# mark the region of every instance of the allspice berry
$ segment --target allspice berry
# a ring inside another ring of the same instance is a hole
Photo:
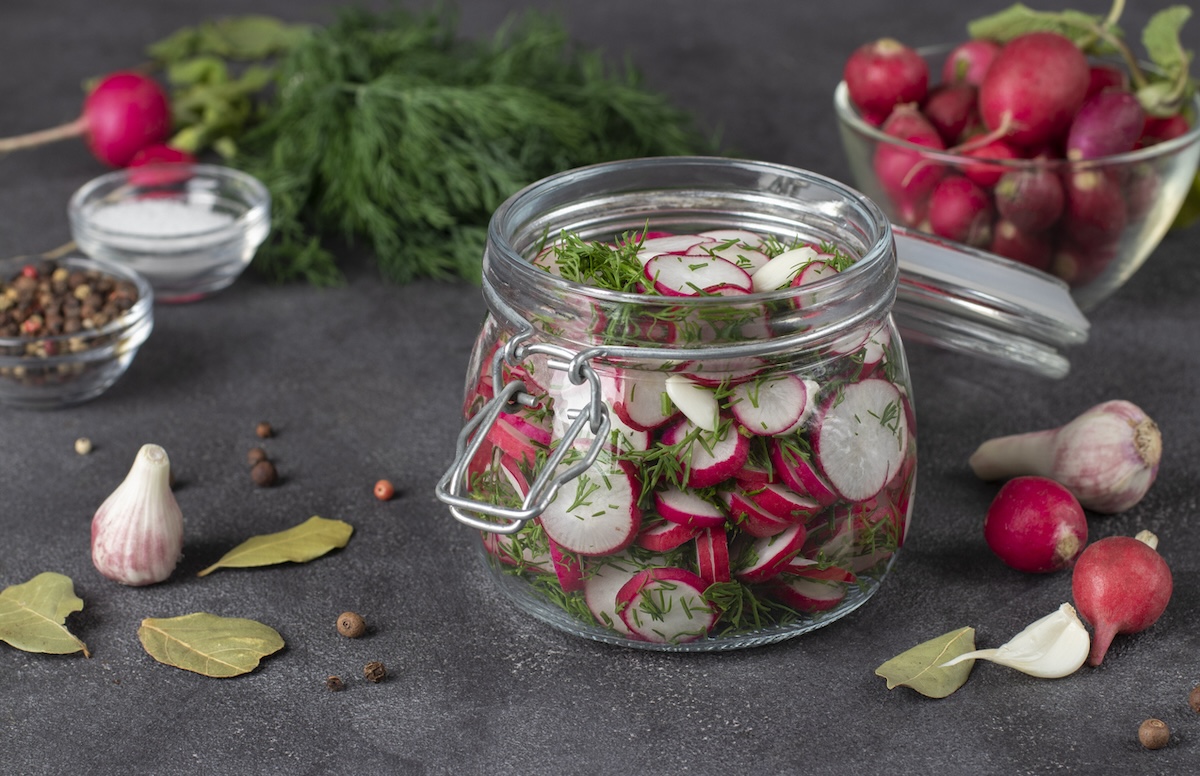
[[[326,678],[326,687],[331,691],[340,691],[344,689],[344,681],[339,676],[333,675]]]
[[[364,666],[364,677],[369,681],[373,683],[380,683],[386,678],[387,674],[386,669],[383,663],[378,661],[371,661]]]
[[[251,477],[254,483],[260,487],[269,487],[274,485],[277,481],[277,473],[273,464],[268,460],[264,459],[254,464],[251,470]]]
[[[355,612],[347,611],[339,615],[337,622],[337,629],[340,634],[349,638],[358,638],[365,634],[366,630],[365,620]]]
[[[255,431],[257,436],[264,439],[273,436],[273,429],[270,423],[264,421],[257,423]]]
[[[253,466],[259,462],[267,459],[268,457],[266,451],[260,447],[254,447],[249,450],[247,454],[247,461],[248,465]]]
[[[1169,743],[1170,735],[1169,727],[1161,720],[1154,718],[1150,718],[1141,723],[1138,733],[1139,742],[1147,749],[1159,749],[1164,747]]]
[[[1198,685],[1190,691],[1188,698],[1188,702],[1191,709],[1196,713],[1200,713],[1200,685]]]

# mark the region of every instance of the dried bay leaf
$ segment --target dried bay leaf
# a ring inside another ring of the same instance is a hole
[[[8,587],[0,592],[0,639],[23,651],[53,654],[67,654],[82,651],[85,656],[91,657],[84,643],[68,631],[64,624],[67,616],[83,609],[83,601],[75,595],[72,580],[63,574],[44,571],[25,583]]]
[[[158,662],[211,677],[226,678],[248,673],[258,666],[261,659],[282,649],[285,644],[278,632],[266,625],[250,619],[222,617],[208,613],[201,612],[170,618],[145,618],[139,627],[138,636],[146,652]]]
[[[887,680],[887,688],[891,690],[898,686],[906,686],[928,697],[943,698],[951,694],[965,683],[974,664],[973,658],[946,668],[943,663],[975,649],[973,627],[964,627],[918,645],[880,665],[874,672]]]
[[[204,576],[220,568],[240,568],[266,566],[287,562],[305,562],[347,545],[354,528],[343,521],[313,516],[305,522],[284,531],[252,537],[228,552],[215,563],[199,572],[197,576]]]

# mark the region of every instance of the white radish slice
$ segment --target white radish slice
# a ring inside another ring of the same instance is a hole
[[[585,603],[599,624],[612,629],[622,635],[639,640],[642,640],[630,631],[618,613],[617,594],[628,581],[645,567],[634,562],[626,554],[620,554],[589,563],[584,582],[583,594]]]
[[[620,551],[633,542],[640,526],[641,514],[637,504],[640,493],[640,482],[632,465],[625,461],[606,462],[602,458],[578,477],[565,483],[541,515],[540,521],[547,535],[567,551],[583,555],[606,555]]]
[[[816,579],[786,574],[775,578],[769,588],[771,595],[788,606],[801,612],[814,613],[834,608],[845,599],[847,592],[847,585],[842,582]]]
[[[659,254],[683,254],[693,247],[703,244],[716,244],[716,240],[711,237],[693,234],[681,234],[679,235],[668,235],[648,238],[643,241],[639,247],[639,252],[651,252]]]
[[[613,409],[622,420],[631,428],[643,431],[650,431],[663,425],[679,413],[670,400],[666,390],[666,374],[658,371],[619,370],[616,375],[617,395],[613,403]]]
[[[535,256],[531,263],[553,275],[561,277],[562,274],[555,249],[551,246],[544,249]]]
[[[748,248],[739,244],[719,243],[698,245],[691,248],[686,255],[708,255],[718,257],[730,262],[744,270],[751,275],[764,266],[770,259],[768,255],[759,250]]]
[[[554,412],[552,431],[555,440],[564,438],[579,412],[583,412],[591,400],[591,388],[588,382],[577,385],[571,383],[564,373],[556,371],[553,375],[550,393],[554,400]],[[605,444],[616,454],[648,450],[652,440],[646,431],[629,426],[612,407],[617,402],[614,398],[618,393],[613,375],[600,374],[601,394],[606,406],[610,409],[609,415],[610,429]],[[585,424],[574,442],[574,447],[585,448],[589,446],[594,436],[589,425]]]
[[[838,271],[835,267],[819,259],[807,265],[795,278],[791,283],[792,288],[799,288],[812,285],[823,279],[836,275]],[[820,302],[819,293],[815,292],[801,293],[796,298],[797,302],[801,307],[808,306],[814,306]]]
[[[677,460],[687,473],[683,485],[696,489],[714,486],[729,478],[744,465],[749,455],[750,446],[747,438],[737,432],[734,424],[727,424],[725,428],[712,433],[701,432],[697,438],[685,444],[684,440],[699,427],[685,419],[663,431],[661,442],[670,447],[678,446]]]
[[[584,586],[584,575],[581,560],[565,550],[553,540],[549,540],[549,555],[553,569],[564,592],[574,592],[582,590]]]
[[[524,570],[542,573],[550,573],[553,569],[553,561],[547,549],[541,548],[536,549],[514,535],[486,532],[483,538],[485,549],[502,563],[511,566],[519,566]]]
[[[709,238],[721,244],[735,241],[739,244],[756,248],[762,245],[762,236],[748,230],[734,229],[715,229],[699,232],[698,236]]]
[[[819,257],[818,252],[811,247],[803,246],[783,253],[773,258],[752,275],[753,289],[756,292],[770,291],[788,287],[792,282],[807,265]]]
[[[664,389],[674,405],[695,425],[707,431],[715,431],[719,420],[719,403],[713,391],[706,387],[702,386],[685,376],[675,374],[664,377]]]
[[[708,584],[727,582],[731,581],[731,572],[727,533],[724,528],[710,528],[700,532],[695,541],[699,576]]]
[[[784,568],[802,549],[806,534],[805,526],[796,524],[791,526],[777,535],[754,539],[750,544],[750,548],[741,556],[750,558],[749,566],[735,570],[735,576],[740,580],[751,584],[763,582],[781,573]]]
[[[720,296],[724,297],[743,296],[751,295],[751,291],[741,286],[725,284],[719,285],[704,289],[704,295],[709,296]]]
[[[673,522],[662,520],[649,527],[642,529],[635,541],[638,546],[653,552],[664,553],[681,546],[696,537],[701,529]]]
[[[761,436],[776,436],[791,433],[800,428],[808,418],[812,410],[807,383],[794,375],[778,375],[738,384],[733,390],[729,400],[733,415],[746,430],[753,434]]]
[[[807,521],[821,510],[822,506],[815,500],[794,492],[780,484],[768,484],[750,495],[752,502],[761,510],[777,518],[795,523]]]
[[[814,428],[813,443],[817,463],[832,487],[842,496],[851,501],[866,501],[883,489],[903,464],[907,450],[908,424],[900,391],[888,380],[872,378],[843,386],[823,407]]]
[[[531,425],[527,424],[519,430],[512,420],[515,416],[501,415],[487,433],[487,441],[504,452],[505,455],[527,466],[534,466],[539,451],[544,451],[549,442],[549,435],[539,428],[535,432],[537,441],[524,432],[533,429]],[[546,440],[543,444],[542,439]]]
[[[663,490],[655,492],[654,497],[656,510],[661,517],[668,521],[696,528],[711,528],[724,526],[726,514],[715,505],[692,492],[670,486]]]
[[[682,368],[681,374],[698,384],[714,388],[724,385],[735,385],[758,376],[768,367],[762,359],[755,357],[740,357],[737,358],[687,362]]]
[[[785,567],[782,573],[803,577],[809,579],[848,583],[848,584],[857,582],[857,576],[854,572],[842,567],[834,565],[827,565],[823,567],[817,560],[807,558],[795,557]]]
[[[782,519],[761,510],[746,493],[738,491],[726,491],[721,493],[722,499],[737,527],[749,535],[760,538],[774,536],[781,533],[794,525],[793,521]]]
[[[806,495],[814,499],[823,506],[827,506],[838,500],[839,496],[828,482],[817,470],[810,460],[796,454],[779,441],[772,440],[768,449],[775,472],[783,483],[794,492]]]
[[[662,567],[646,569],[638,573],[623,586],[616,596],[622,619],[631,631],[647,641],[677,644],[694,641],[705,636],[717,621],[719,614],[715,607],[704,598],[703,593],[708,586],[704,579],[692,572],[681,568]]]
[[[672,254],[660,254],[649,259],[643,267],[643,275],[656,291],[664,295],[675,296],[696,296],[704,293],[709,289],[715,289],[725,286],[734,286],[749,290],[753,287],[750,275],[735,264],[720,258],[708,256],[688,256]]]

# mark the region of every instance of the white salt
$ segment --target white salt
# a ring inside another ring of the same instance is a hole
[[[204,204],[172,199],[142,199],[123,201],[98,209],[90,215],[91,225],[108,231],[147,237],[174,237],[211,231],[232,224],[236,219],[230,214],[214,210]]]

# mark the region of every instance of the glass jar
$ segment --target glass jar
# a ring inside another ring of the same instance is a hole
[[[491,220],[483,268],[483,291],[489,310],[469,363],[457,459],[437,487],[456,519],[478,531],[481,553],[498,586],[521,610],[570,633],[628,647],[680,651],[732,649],[780,641],[828,624],[863,605],[884,581],[908,530],[916,468],[915,422],[905,352],[891,315],[899,275],[891,226],[875,204],[848,187],[819,175],[768,163],[712,158],[653,158],[610,163],[561,173],[526,187],[501,206]],[[612,291],[574,283],[539,267],[533,259],[561,234],[612,242],[650,232],[691,234],[709,230],[746,230],[782,244],[834,245],[855,259],[848,267],[802,286],[738,296],[662,296]]]

